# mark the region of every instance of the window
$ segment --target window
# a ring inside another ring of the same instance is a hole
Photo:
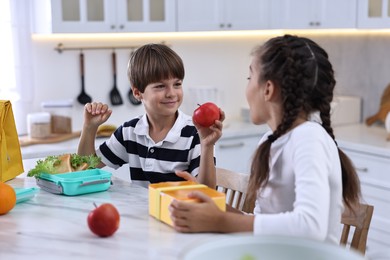
[[[0,99],[10,100],[12,104],[17,129],[19,134],[23,134],[27,133],[26,118],[28,111],[31,107],[33,95],[32,45],[31,34],[31,9],[33,1],[27,0],[0,0],[0,33],[1,37],[0,60]]]
[[[16,91],[15,67],[13,41],[11,19],[11,15],[10,4],[9,0],[5,0],[0,2],[0,35],[2,35],[2,46],[0,49],[0,66],[1,75],[0,80],[0,98],[10,100],[16,100],[20,98]]]

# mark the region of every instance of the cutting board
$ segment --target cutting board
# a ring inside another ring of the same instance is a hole
[[[380,106],[378,111],[375,115],[371,116],[366,119],[366,124],[369,126],[376,122],[376,121],[380,121],[381,123],[385,123],[385,120],[387,115],[390,111],[390,84],[389,84],[384,91],[381,98]]]
[[[28,136],[19,137],[20,146],[22,147],[37,144],[45,144],[56,143],[80,137],[81,133],[81,131],[76,131],[78,132],[74,132],[67,134],[52,134],[48,137],[43,139],[35,138],[31,138]]]

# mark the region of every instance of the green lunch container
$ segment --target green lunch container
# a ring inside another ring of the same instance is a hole
[[[36,180],[38,185],[41,189],[55,194],[59,194],[72,196],[103,191],[105,191],[110,187],[111,183],[111,173],[100,169],[93,169],[81,171],[58,174],[53,174],[41,173]]]

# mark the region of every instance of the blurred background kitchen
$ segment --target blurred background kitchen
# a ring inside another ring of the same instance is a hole
[[[115,48],[117,56],[117,84],[124,104],[113,107],[114,112],[110,122],[116,125],[143,112],[143,107],[131,104],[127,97],[129,86],[126,70],[130,53],[138,46],[151,42],[168,44],[182,57],[187,72],[184,82],[185,99],[182,109],[190,114],[194,107],[193,89],[212,88],[212,97],[226,112],[228,121],[240,118],[240,109],[246,106],[245,93],[251,49],[273,36],[288,33],[303,35],[312,38],[326,49],[334,66],[337,81],[336,94],[362,97],[361,120],[377,112],[382,92],[390,81],[388,70],[390,66],[390,7],[389,0],[348,0],[342,1],[308,0],[296,2],[289,0],[247,0],[243,1],[199,0],[53,0],[16,1],[1,0],[2,48],[0,93],[2,98],[10,97],[13,101],[14,110],[19,134],[26,134],[26,117],[28,113],[42,111],[41,102],[73,99],[73,130],[81,130],[83,105],[76,101],[81,89],[79,54],[83,48],[85,63],[85,91],[95,101],[110,103],[109,93],[113,85],[111,54]],[[55,50],[60,44],[65,49],[61,52]],[[95,46],[102,49],[88,49]]]

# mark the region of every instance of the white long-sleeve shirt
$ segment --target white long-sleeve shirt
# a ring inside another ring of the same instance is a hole
[[[335,143],[322,126],[314,122],[305,122],[279,138],[271,146],[270,157],[270,176],[267,186],[258,193],[255,209],[254,234],[274,234],[304,237],[338,244],[341,232],[340,225],[341,216],[343,208],[341,167],[338,152]],[[271,132],[268,132],[260,142],[264,141]]]

